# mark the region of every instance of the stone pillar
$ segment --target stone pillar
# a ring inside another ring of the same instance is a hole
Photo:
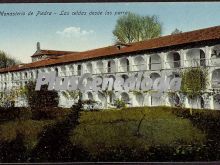
[[[129,56],[127,59],[128,59],[129,63],[129,71],[134,71],[134,57]]]
[[[95,61],[93,61],[91,62],[92,66],[92,74],[97,74],[97,66]]]
[[[108,71],[108,61],[106,60],[101,61],[103,62],[103,73],[107,73]]]
[[[114,59],[115,63],[115,71],[116,73],[119,72],[119,59],[115,58],[117,59]]]
[[[181,68],[183,68],[187,66],[186,63],[186,51],[182,49],[181,49],[179,53],[180,54],[180,58],[181,62],[180,60]]]
[[[205,49],[204,53],[205,51],[206,65],[206,66],[210,66],[212,64],[211,61],[212,48],[208,46],[206,46]]]

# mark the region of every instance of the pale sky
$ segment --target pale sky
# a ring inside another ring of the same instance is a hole
[[[49,4],[0,4],[0,50],[4,51],[23,62],[30,62],[31,60],[30,56],[36,51],[36,44],[39,40],[42,49],[81,51],[111,45],[113,44],[114,40],[112,32],[119,16],[113,14],[117,11],[126,12],[124,11],[133,12],[142,15],[157,15],[162,23],[163,27],[162,35],[166,35],[171,33],[176,28],[182,31],[188,31],[220,25],[220,3],[216,2],[200,2],[194,3],[186,2],[178,3],[170,2],[162,3],[135,2],[131,3],[97,3]],[[80,11],[87,12],[87,16],[65,15],[59,15],[63,10],[70,13]],[[27,15],[23,16],[2,16],[1,12],[23,12]],[[45,11],[52,12],[52,15],[42,16],[36,16],[37,11]],[[104,12],[101,16],[88,15],[92,11]],[[105,11],[112,12],[112,15],[104,15]],[[34,15],[28,16],[29,11],[33,11]]]

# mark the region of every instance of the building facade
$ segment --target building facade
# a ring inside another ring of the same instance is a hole
[[[146,77],[150,77],[153,81],[160,77],[173,79],[172,78],[180,76],[180,72],[185,69],[199,66],[207,69],[208,73],[208,82],[207,91],[212,91],[220,88],[220,26],[204,29],[161,37],[145,41],[128,44],[122,44],[120,43],[112,46],[81,52],[58,51],[50,50],[41,50],[39,42],[37,45],[37,50],[33,56],[32,54],[32,63],[18,65],[7,68],[0,69],[0,89],[3,93],[14,88],[18,88],[25,85],[30,80],[36,80],[39,72],[45,72],[56,71],[59,77],[72,76],[80,76],[85,73],[90,73],[94,76],[100,76],[109,77],[119,75],[125,79],[130,75],[142,71]],[[157,97],[151,94],[153,93],[141,92],[137,93],[131,92],[114,92],[109,96],[105,97],[102,93],[91,91],[83,93],[82,98],[85,100],[89,99],[97,101],[99,108],[106,108],[111,107],[115,99],[119,98],[125,101],[130,106],[174,106],[181,103],[185,107],[213,109],[220,109],[220,104],[218,100],[220,99],[220,94],[210,95],[204,94],[195,98],[191,99],[181,95],[181,94],[177,92],[175,102],[168,93],[164,93],[162,97]],[[73,100],[69,100],[60,94],[60,106],[69,107],[73,104]],[[25,106],[25,101],[17,98],[16,103],[17,106]]]

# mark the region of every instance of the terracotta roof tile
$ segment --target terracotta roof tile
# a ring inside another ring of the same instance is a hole
[[[214,26],[216,27],[211,27],[209,28],[192,31],[178,34],[165,36],[152,39],[145,41],[138,42],[129,44],[130,45],[124,46],[120,49],[117,48],[117,46],[110,46],[91,50],[82,52],[67,54],[68,55],[59,56],[58,55],[56,59],[47,59],[39,61],[26,64],[20,67],[18,66],[9,67],[9,68],[0,69],[0,72],[5,72],[21,70],[31,68],[41,67],[46,66],[64,63],[77,61],[96,58],[101,57],[118,56],[122,54],[140,51],[147,50],[152,50],[160,48],[164,48],[172,46],[176,46],[180,45],[193,43],[205,41],[210,41],[219,39],[220,41],[220,26]]]
[[[65,51],[51,50],[43,50],[41,49],[40,51],[36,51],[31,57],[35,57],[43,55],[50,55],[48,56],[52,55],[56,55],[56,56],[68,54],[75,53],[79,53],[77,52],[69,51]]]

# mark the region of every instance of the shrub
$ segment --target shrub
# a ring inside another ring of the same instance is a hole
[[[35,87],[36,83],[31,81],[30,80],[26,86],[25,85],[24,93],[27,99],[28,103],[31,108],[32,109],[43,110],[50,109],[56,107],[58,107],[59,101],[59,97],[57,92],[55,91],[48,91],[47,88],[49,86],[45,85],[42,86],[40,91],[35,91]]]
[[[0,111],[0,120],[13,120],[17,119],[22,120],[31,119],[32,117],[32,113],[30,109],[29,108],[19,107],[15,107],[13,108],[1,108]]]
[[[54,119],[61,120],[63,119],[70,114],[71,110],[67,108],[53,108],[49,109],[45,109],[47,110],[41,109],[39,109],[33,110],[33,119],[38,119],[36,120],[43,119]]]
[[[120,99],[116,99],[114,102],[114,106],[117,108],[122,108],[126,107],[126,103],[122,100]]]

